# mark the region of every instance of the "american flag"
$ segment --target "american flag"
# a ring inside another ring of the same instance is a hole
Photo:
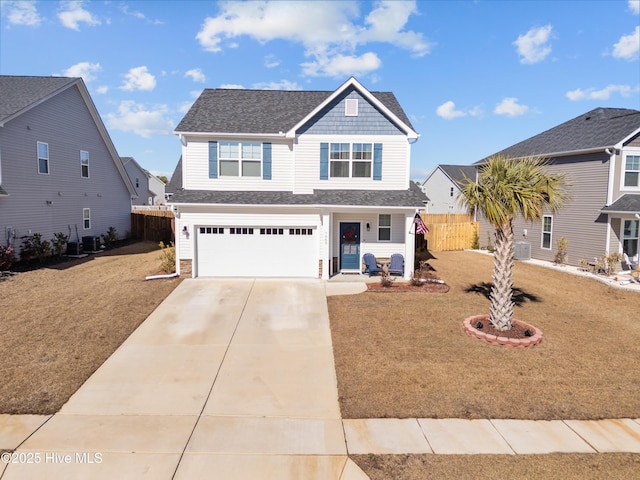
[[[414,219],[415,231],[416,235],[429,233],[429,231],[418,213],[416,213]]]

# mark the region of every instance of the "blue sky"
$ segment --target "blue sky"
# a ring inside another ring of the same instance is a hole
[[[158,175],[170,176],[180,155],[180,143],[172,132],[202,89],[224,87],[311,90],[334,90],[353,75],[370,91],[393,91],[422,138],[412,148],[412,180],[422,180],[438,164],[469,164],[597,107],[640,108],[640,0],[505,0],[389,2],[313,1],[253,1],[249,2],[181,1],[17,1],[1,0],[0,75],[82,76],[121,156],[132,156],[145,168]]]

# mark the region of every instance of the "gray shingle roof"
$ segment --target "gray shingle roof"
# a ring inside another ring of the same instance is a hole
[[[182,157],[181,155],[168,183],[165,188],[165,192],[173,194],[177,191],[182,188]]]
[[[407,190],[314,190],[313,194],[294,194],[289,191],[220,191],[198,190],[179,190],[174,192],[170,203],[194,203],[228,205],[255,205],[253,204],[282,206],[289,205],[306,206],[329,205],[346,205],[385,207],[401,207],[422,208],[427,199],[418,186],[411,182],[411,187]]]
[[[39,77],[17,76],[0,76],[0,124],[9,118],[17,114],[26,108],[79,80],[78,78],[58,77]]]
[[[177,132],[253,133],[277,134],[289,130],[334,93],[333,91],[295,91],[228,89],[205,89],[176,128]],[[374,96],[405,124],[413,129],[410,122],[392,92],[369,92]]]
[[[517,158],[532,155],[547,155],[553,153],[558,153],[610,147],[621,141],[640,127],[640,111],[631,109],[609,108],[597,108],[566,122],[507,148],[497,153],[508,157]]]
[[[476,172],[477,168],[473,166],[449,165],[438,165],[444,171],[446,175],[459,185],[465,183],[465,177],[475,180]]]
[[[625,194],[610,205],[603,208],[602,211],[605,212],[631,212],[640,213],[640,194]]]

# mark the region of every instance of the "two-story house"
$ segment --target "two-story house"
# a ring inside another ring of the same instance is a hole
[[[405,257],[405,278],[409,278],[413,269],[415,249],[414,215],[426,199],[417,185],[410,181],[410,147],[419,137],[393,94],[388,92],[370,92],[353,77],[334,91],[298,91],[205,89],[175,130],[182,144],[181,169],[182,186],[173,193],[170,201],[176,217],[176,255],[179,269],[190,268],[193,276],[248,276],[328,278],[338,272],[361,272],[362,256],[367,253],[386,258],[398,252]]]
[[[134,158],[130,157],[122,157],[121,159],[127,173],[138,195],[132,199],[132,205],[144,205],[149,206],[165,204],[165,184],[158,178],[146,169],[142,168]]]
[[[581,258],[590,261],[610,253],[623,253],[637,263],[640,225],[640,110],[609,108],[597,108],[503,150],[498,153],[515,159],[530,155],[538,155],[549,158],[549,170],[566,174],[570,185],[571,200],[557,213],[545,212],[541,222],[525,222],[519,219],[514,223],[515,240],[530,244],[531,258],[553,261],[557,248],[556,243],[562,236],[568,240],[568,264],[578,265]],[[485,246],[488,237],[486,232],[493,232],[492,227],[481,220],[480,243]]]
[[[68,235],[71,241],[81,242],[84,236],[98,237],[113,226],[121,235],[130,230],[131,199],[135,192],[105,127],[81,78],[9,76],[0,76],[0,229],[3,244],[12,245],[20,252],[21,237],[37,233],[42,235],[42,240],[49,240],[58,232]]]
[[[461,186],[467,179],[475,180],[476,176],[476,167],[469,165],[441,165],[436,166],[429,174],[421,185],[422,190],[428,198],[427,213],[432,214],[464,214],[468,213],[468,209],[459,202]]]

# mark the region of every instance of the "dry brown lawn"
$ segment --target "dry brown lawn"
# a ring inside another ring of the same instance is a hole
[[[0,414],[54,414],[84,382],[181,281],[176,279],[146,281],[145,276],[158,273],[160,251],[155,243],[141,242],[111,250],[95,255],[5,277],[0,282],[0,309],[3,313],[0,349],[2,360],[0,364]]]
[[[513,350],[488,345],[464,335],[461,324],[465,317],[489,312],[489,301],[486,295],[492,272],[492,257],[471,252],[437,252],[429,262],[439,276],[451,287],[449,293],[366,293],[328,298],[341,409],[344,418],[413,417],[452,418],[575,419],[640,418],[640,324],[638,314],[640,293],[614,289],[594,280],[517,262],[514,275],[517,302],[516,317],[541,328],[544,334],[543,342],[529,350]],[[638,479],[640,454],[558,454],[517,456],[483,455],[360,455],[352,457],[373,480],[463,479]]]
[[[541,344],[525,351],[492,346],[466,336],[460,327],[464,318],[474,314],[488,313],[489,301],[484,294],[492,272],[492,257],[471,252],[438,252],[429,263],[451,288],[448,293],[366,293],[328,298],[342,415],[346,418],[417,417],[448,418],[585,419],[640,417],[640,324],[638,315],[639,293],[615,289],[594,280],[518,262],[515,267],[514,280],[519,305],[515,317],[542,328],[544,338]]]

